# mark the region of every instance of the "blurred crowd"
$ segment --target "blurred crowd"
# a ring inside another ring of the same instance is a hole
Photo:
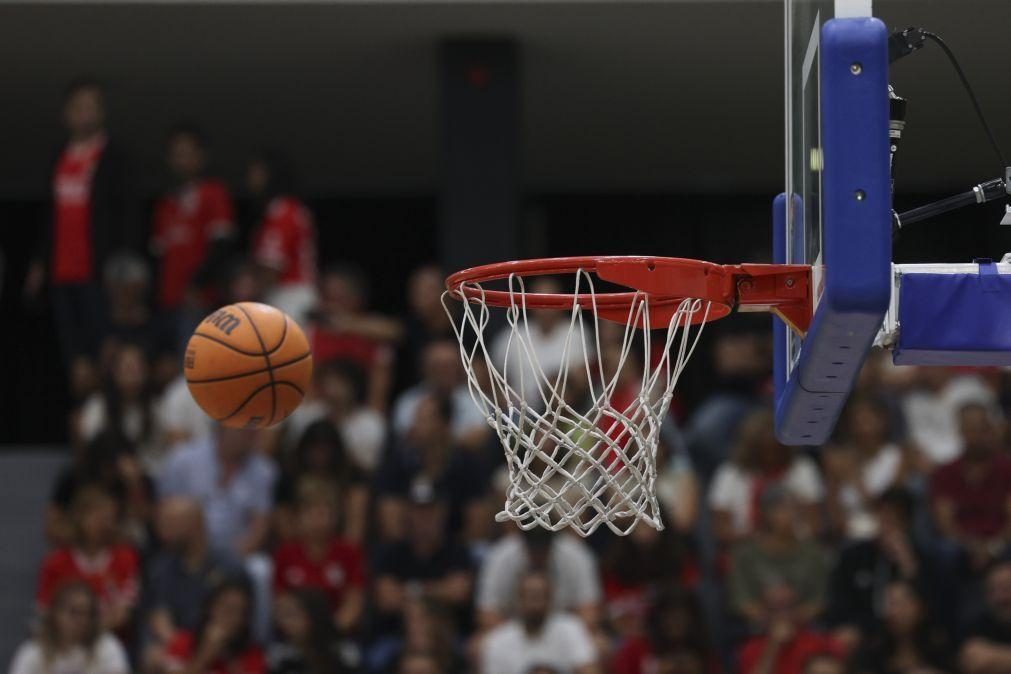
[[[602,529],[586,538],[495,522],[509,484],[502,449],[468,393],[457,342],[441,302],[443,271],[433,265],[412,270],[404,315],[389,315],[369,303],[369,274],[349,263],[317,268],[313,216],[294,191],[289,166],[269,151],[255,155],[248,168],[249,213],[236,215],[228,185],[206,174],[206,141],[196,127],[181,124],[166,136],[166,159],[177,183],[149,213],[149,241],[132,241],[129,174],[104,121],[102,88],[83,80],[67,90],[64,111],[69,140],[53,161],[51,210],[24,290],[30,298],[48,297],[76,404],[70,420],[73,453],[51,490],[45,521],[50,550],[40,566],[30,635],[10,663],[11,674],[319,674],[342,672],[413,674],[911,674],[1011,672],[1011,456],[1005,416],[1011,401],[1011,379],[1003,371],[894,367],[882,351],[870,355],[830,444],[810,449],[788,448],[775,440],[770,398],[771,357],[768,323],[718,322],[708,332],[703,395],[675,398],[658,450],[657,490],[666,526],[661,532],[641,524],[624,538]],[[180,373],[181,347],[201,316],[222,303],[260,299],[288,311],[306,328],[315,357],[314,391],[287,422],[267,431],[217,428],[192,402]],[[547,313],[533,318],[530,329],[546,364],[569,325]]]

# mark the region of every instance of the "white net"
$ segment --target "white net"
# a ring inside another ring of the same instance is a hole
[[[462,302],[462,313],[454,312],[447,298],[462,300],[461,287],[444,295],[444,303],[460,342],[460,351],[472,398],[498,436],[505,451],[510,482],[503,511],[496,516],[498,521],[513,520],[524,530],[539,526],[555,531],[569,527],[585,537],[604,524],[617,534],[626,535],[641,520],[660,530],[663,526],[655,491],[658,439],[679,377],[696,346],[712,304],[702,299],[681,300],[672,318],[664,325],[650,325],[650,296],[635,292],[625,326],[598,319],[593,278],[584,271],[575,272],[575,293],[570,312],[528,308],[524,278],[514,275],[508,278],[509,306],[504,308],[507,325],[498,336],[486,334],[496,324],[480,283],[466,283],[469,299]],[[575,295],[583,291],[591,297],[590,305],[583,309]]]

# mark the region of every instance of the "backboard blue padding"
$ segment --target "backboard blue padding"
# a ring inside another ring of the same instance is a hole
[[[891,292],[891,197],[888,132],[888,93],[887,29],[881,21],[871,18],[830,19],[821,28],[820,83],[821,88],[822,194],[824,289],[791,375],[787,376],[786,327],[775,328],[774,382],[776,387],[776,434],[786,444],[817,445],[827,441],[887,310]],[[785,195],[780,195],[774,203],[774,261],[786,262]]]
[[[980,274],[962,274],[911,273],[902,275],[900,282],[899,327],[898,343],[893,350],[893,361],[900,365],[941,365],[998,366],[1011,365],[1011,278],[997,273],[995,266],[991,263],[980,267]]]

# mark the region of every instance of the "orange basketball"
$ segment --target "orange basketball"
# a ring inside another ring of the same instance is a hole
[[[310,385],[312,372],[312,357],[306,337],[294,320],[276,308],[261,303],[244,302],[220,308],[205,318],[199,325],[187,345],[184,362],[184,373],[190,393],[199,406],[213,419],[225,426],[237,428],[256,428],[269,427],[282,421],[298,407]]]

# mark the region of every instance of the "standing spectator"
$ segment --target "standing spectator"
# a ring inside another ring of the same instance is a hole
[[[404,339],[401,356],[398,360],[398,390],[403,390],[420,380],[423,375],[423,355],[428,344],[435,341],[455,340],[451,321],[442,302],[445,274],[438,266],[430,264],[419,267],[412,272],[407,287],[408,312],[405,322]]]
[[[210,548],[200,504],[192,499],[181,497],[169,497],[159,505],[158,530],[162,548],[147,564],[144,603],[144,622],[156,645],[163,647],[173,639],[179,630],[191,632],[197,629],[201,612],[214,587],[240,572],[234,566],[217,558]]]
[[[930,483],[930,498],[936,525],[942,535],[961,546],[974,570],[980,570],[1005,550],[1011,535],[1011,523],[1008,516],[1011,505],[1011,459],[1002,451],[1000,440],[1004,424],[996,418],[997,412],[989,407],[978,403],[969,403],[961,408],[958,415],[963,451],[960,457],[936,470]]]
[[[338,495],[332,483],[319,478],[303,477],[297,489],[296,538],[280,546],[274,553],[274,578],[273,585],[275,594],[302,588],[311,588],[324,592],[330,603],[330,619],[342,633],[352,632],[358,627],[364,607],[364,589],[365,581],[362,552],[358,545],[342,538],[337,534]]]
[[[962,670],[967,674],[988,674],[1011,671],[1011,562],[1005,559],[998,562],[988,572],[986,578],[986,606],[984,612],[968,629],[959,657]]]
[[[266,301],[288,314],[303,327],[308,324],[309,313],[316,303],[317,250],[316,231],[312,213],[294,194],[294,179],[288,163],[275,154],[265,152],[252,160],[247,169],[247,189],[254,202],[256,223],[252,236],[251,258],[260,266]]]
[[[921,366],[913,370],[915,377],[914,388],[903,397],[902,406],[912,444],[921,452],[918,464],[921,472],[929,473],[934,467],[949,463],[960,456],[963,448],[959,430],[959,410],[968,403],[973,402],[984,405],[993,405],[994,395],[980,377],[958,373],[954,368]]]
[[[741,424],[736,451],[732,459],[718,468],[709,491],[709,504],[712,511],[716,536],[719,542],[726,544],[747,536],[753,531],[759,513],[756,507],[760,496],[769,484],[782,483],[800,503],[798,523],[805,535],[816,533],[819,528],[818,504],[823,495],[823,486],[816,467],[810,459],[796,455],[794,449],[781,444],[775,437],[772,411],[766,407],[750,414]]]
[[[552,580],[542,571],[528,571],[521,577],[518,588],[518,606],[517,617],[494,628],[484,638],[481,656],[481,674],[526,674],[535,667],[547,667],[574,674],[594,674],[599,671],[596,650],[591,634],[578,618],[552,609]]]
[[[849,539],[872,537],[876,527],[871,506],[879,495],[899,483],[903,476],[905,462],[902,449],[890,440],[891,435],[889,411],[884,401],[863,397],[854,397],[848,402],[841,429],[843,440],[842,444],[828,447],[822,454],[826,474],[828,511],[834,531]]]
[[[516,531],[497,542],[488,553],[479,573],[476,598],[480,624],[484,628],[493,627],[507,618],[513,609],[522,576],[528,570],[545,572],[549,577],[552,590],[552,597],[555,609],[575,613],[593,628],[599,619],[602,590],[595,558],[587,545],[568,534],[555,534],[539,527],[526,531]]]
[[[885,593],[882,619],[880,624],[857,657],[859,674],[939,674],[953,670],[954,661],[951,645],[944,631],[930,619],[925,602],[912,584],[898,580],[888,586]]]
[[[278,596],[275,603],[275,621],[277,628],[277,638],[268,650],[267,657],[269,674],[339,674],[353,670],[353,662],[348,662],[354,654],[342,649],[339,635],[331,618],[328,598],[320,590],[302,589],[295,591],[285,591]]]
[[[401,439],[409,432],[418,404],[426,396],[437,395],[452,399],[454,412],[453,435],[457,443],[464,447],[472,449],[482,447],[489,436],[490,429],[482,413],[474,403],[463,377],[458,344],[454,341],[440,340],[431,342],[425,347],[422,357],[423,380],[402,393],[395,402],[393,412],[393,427],[396,435]]]
[[[253,448],[257,435],[256,430],[220,428],[213,435],[198,439],[178,450],[170,456],[159,479],[158,488],[162,497],[184,496],[196,499],[202,506],[212,549],[227,559],[240,560],[262,549],[269,531],[269,517],[275,470],[270,462],[255,452]]]
[[[179,631],[167,646],[160,668],[169,674],[266,674],[266,662],[263,652],[254,642],[251,633],[252,593],[248,584],[234,579],[221,584],[208,599],[198,628],[193,632]]]
[[[111,494],[99,485],[90,485],[79,490],[74,499],[72,509],[74,539],[72,545],[54,550],[44,558],[40,571],[36,599],[43,613],[48,612],[61,584],[70,581],[83,581],[93,589],[100,599],[102,624],[111,631],[127,630],[138,597],[139,585],[139,561],[136,552],[129,546],[119,542],[117,502]]]
[[[178,345],[182,346],[212,298],[206,295],[217,278],[228,256],[235,233],[234,210],[227,188],[221,181],[207,176],[207,140],[201,130],[192,125],[180,124],[170,130],[167,137],[167,163],[174,182],[173,188],[159,200],[155,207],[151,242],[150,246],[159,263],[158,304],[162,311],[173,314]]]
[[[784,585],[789,588],[795,603],[792,607],[791,617],[802,625],[808,625],[819,615],[824,605],[828,574],[828,561],[825,552],[812,540],[799,538],[796,531],[800,513],[794,498],[784,486],[774,484],[766,487],[759,499],[760,512],[758,529],[751,539],[738,543],[732,552],[729,579],[730,602],[736,613],[758,629],[770,628],[771,620],[765,600],[765,595],[770,586]]]
[[[97,383],[96,359],[103,332],[105,309],[98,277],[109,254],[130,245],[130,233],[136,226],[128,177],[130,173],[124,154],[106,132],[105,93],[102,86],[94,80],[80,78],[69,85],[63,99],[63,119],[68,137],[55,160],[50,175],[47,218],[42,227],[39,246],[26,278],[25,293],[31,300],[38,297],[48,277],[51,301],[63,359],[70,375],[71,391],[78,396],[83,395]]]
[[[43,619],[37,636],[21,646],[15,654],[9,674],[127,674],[131,671],[125,652],[119,641],[103,629],[98,598],[89,584],[79,581],[70,581],[60,585],[53,598],[51,608]]]

